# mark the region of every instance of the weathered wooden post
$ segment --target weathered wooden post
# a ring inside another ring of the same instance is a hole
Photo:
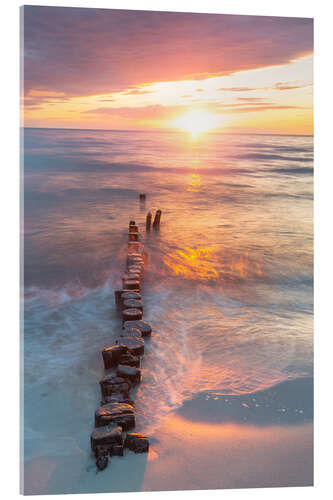
[[[123,310],[125,309],[129,309],[133,308],[141,310],[143,313],[143,303],[141,300],[135,299],[126,299],[125,301],[124,299],[122,306]]]
[[[101,470],[107,468],[109,457],[122,456],[125,448],[138,453],[148,452],[149,446],[148,438],[137,433],[127,432],[135,427],[135,420],[134,403],[130,398],[129,394],[132,387],[141,381],[140,357],[144,355],[144,337],[151,336],[151,326],[142,319],[144,309],[140,291],[143,269],[147,261],[147,256],[140,245],[138,227],[132,219],[129,223],[128,240],[128,253],[126,263],[126,271],[122,278],[123,289],[114,291],[116,306],[121,313],[123,324],[123,328],[111,347],[105,347],[102,351],[102,356],[106,373],[100,382],[101,393],[102,397],[101,406],[95,411],[95,429],[91,435],[91,448],[95,456],[97,468]],[[157,210],[153,226],[158,228],[160,223],[161,211]],[[146,221],[146,229],[150,231],[152,215],[149,211]],[[140,193],[140,201],[145,201],[146,195]]]
[[[142,320],[135,320],[133,321],[128,321],[124,322],[123,326],[123,330],[131,329],[132,328],[138,329],[143,337],[150,336],[151,336],[152,330],[151,326],[146,322]]]
[[[135,292],[131,291],[133,292],[126,291],[128,292],[123,292],[121,295],[121,301],[123,302],[125,300],[130,299],[134,299],[141,300],[141,295],[139,293]]]
[[[140,281],[136,280],[127,280],[123,282],[124,288],[124,290],[133,291],[138,291],[140,294]]]
[[[160,224],[161,214],[161,210],[159,210],[161,209],[157,210],[155,216],[153,224],[153,228],[157,229],[158,227],[159,229]]]
[[[128,244],[128,253],[137,253],[140,249],[140,243],[137,241],[129,241]]]
[[[128,235],[129,241],[139,241],[139,234],[136,232],[129,232]],[[133,225],[132,227],[134,227]]]
[[[148,212],[147,216],[146,217],[146,230],[149,231],[150,231],[151,226],[152,216],[151,212]]]
[[[123,309],[122,313],[123,321],[124,322],[132,320],[141,320],[142,318],[142,314],[143,314],[141,309],[133,308],[126,308],[128,309]]]

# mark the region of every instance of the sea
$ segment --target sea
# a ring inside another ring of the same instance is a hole
[[[195,138],[186,132],[49,129],[25,128],[22,133],[22,364],[23,458],[25,462],[42,457],[80,456],[84,464],[90,456],[90,435],[94,425],[94,412],[100,403],[99,381],[103,375],[102,349],[113,344],[122,326],[114,301],[114,290],[120,288],[125,265],[129,220],[137,221],[148,260],[142,290],[145,318],[153,327],[152,339],[146,341],[141,384],[134,392],[137,428],[153,440],[158,438],[158,429],[171,413],[188,407],[198,398],[207,403],[207,413],[215,403],[214,417],[293,425],[312,420],[313,339],[313,136],[207,133]],[[162,211],[160,230],[145,232],[145,218],[149,211],[154,215],[158,208]],[[238,401],[233,413],[224,409],[231,401]],[[250,409],[253,394],[263,395]],[[139,202],[139,193],[146,193],[146,203]]]

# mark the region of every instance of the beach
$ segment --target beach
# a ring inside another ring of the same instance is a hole
[[[82,470],[82,457],[74,453],[61,459],[34,459],[26,465],[26,482],[27,494],[59,493],[59,483],[62,483],[62,493],[79,493],[110,492],[150,491],[275,487],[313,486],[313,423],[291,426],[272,425],[263,427],[236,423],[218,423],[191,421],[175,413],[158,430],[158,441],[151,444],[148,456],[125,452],[125,457],[113,457],[107,471],[98,474],[91,463],[91,458],[86,454],[84,458],[85,466]]]
[[[22,297],[24,312],[23,338],[24,356],[24,439],[21,458],[25,474],[24,493],[31,494],[293,486],[310,486],[313,482],[313,147],[313,137],[300,136],[208,134],[196,142],[184,133],[153,132],[25,129],[24,136],[24,287]],[[134,394],[138,430],[150,438],[149,456],[126,451],[124,457],[113,457],[107,470],[97,473],[89,442],[95,409],[100,405],[99,381],[103,375],[101,349],[112,344],[122,325],[115,309],[113,291],[119,286],[126,253],[128,220],[137,220],[148,257],[143,286],[144,317],[153,327],[152,339],[146,340],[142,382]],[[145,214],[162,209],[161,232],[145,233]],[[148,196],[145,207],[138,202],[141,191]]]

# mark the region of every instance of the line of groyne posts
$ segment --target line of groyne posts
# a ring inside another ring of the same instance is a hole
[[[131,390],[141,382],[141,361],[144,354],[145,339],[149,338],[153,332],[151,326],[143,320],[143,314],[144,308],[141,295],[141,287],[147,256],[140,241],[139,229],[135,221],[131,219],[128,230],[128,246],[125,269],[122,279],[122,289],[114,291],[116,308],[122,319],[122,328],[113,345],[105,347],[102,352],[105,374],[99,383],[101,392],[101,399],[100,406],[95,412],[95,428],[91,434],[91,448],[96,460],[97,469],[102,470],[106,468],[111,456],[123,456],[125,448],[137,453],[149,452],[149,438],[133,431],[136,425],[135,410],[135,404],[131,397]],[[151,226],[158,231],[162,212],[157,210],[152,225],[152,213],[148,213],[146,219],[146,231],[150,231]],[[145,201],[145,195],[140,194],[140,202]]]

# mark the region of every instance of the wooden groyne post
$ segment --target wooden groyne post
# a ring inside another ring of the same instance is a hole
[[[142,380],[141,367],[141,360],[144,353],[145,338],[150,337],[152,332],[151,326],[143,320],[144,306],[141,296],[141,287],[144,271],[144,253],[140,238],[138,227],[132,219],[129,224],[128,235],[128,249],[124,274],[122,278],[123,288],[114,292],[116,307],[122,318],[122,328],[114,344],[106,347],[101,351],[106,375],[100,380],[101,400],[100,406],[95,412],[95,428],[91,435],[91,449],[95,456],[98,469],[102,470],[106,468],[110,457],[115,456],[122,456],[125,448],[138,453],[148,452],[150,442],[146,436],[133,432],[136,423],[135,416],[134,402],[131,398],[131,390]]]
[[[150,231],[151,227],[152,217],[151,211],[150,213],[149,211],[146,217],[146,230],[149,231]]]
[[[156,211],[154,220],[153,224],[153,228],[156,229],[158,229],[160,225],[161,214],[162,214],[161,210],[160,209]]]

